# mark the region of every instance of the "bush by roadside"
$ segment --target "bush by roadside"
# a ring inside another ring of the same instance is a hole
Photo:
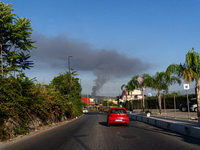
[[[0,100],[1,98],[0,107],[0,135],[1,141],[5,140],[18,134],[25,134],[32,130],[40,125],[44,125],[46,124],[58,122],[67,119],[82,115],[81,110],[82,112],[81,99],[79,94],[81,89],[79,88],[76,92],[74,89],[75,86],[79,86],[78,79],[74,76],[72,76],[72,85],[73,89],[72,96],[72,103],[71,98],[69,92],[64,93],[57,89],[53,83],[49,85],[34,84],[34,80],[30,80],[28,77],[27,78],[23,72],[15,77],[11,76],[10,78],[0,79]],[[58,78],[61,76],[69,76],[69,72],[62,74],[54,79]],[[59,85],[61,88],[63,80],[67,80],[70,78],[63,78]],[[67,88],[69,87],[65,87],[61,90]]]

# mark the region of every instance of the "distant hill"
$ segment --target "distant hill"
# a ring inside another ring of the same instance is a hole
[[[95,97],[91,95],[81,94],[82,97],[88,97],[96,99],[108,99],[106,98],[112,99],[116,99],[116,97],[104,96],[95,96]]]

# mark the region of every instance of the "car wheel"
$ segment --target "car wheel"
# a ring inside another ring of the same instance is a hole
[[[182,109],[181,109],[183,112],[187,110],[187,108],[186,107],[182,107]]]
[[[194,108],[194,111],[197,112],[197,108]]]
[[[110,127],[112,125],[109,123],[107,123],[107,126]]]

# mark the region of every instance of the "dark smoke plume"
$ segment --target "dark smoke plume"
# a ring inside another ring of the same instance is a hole
[[[33,60],[39,63],[45,64],[49,66],[53,69],[56,69],[66,67],[67,57],[71,55],[73,56],[73,68],[82,71],[93,71],[93,74],[97,77],[94,81],[94,85],[92,89],[92,95],[96,95],[103,86],[106,83],[112,78],[121,78],[129,76],[133,76],[133,75],[142,73],[150,68],[150,64],[142,61],[138,58],[128,58],[127,55],[118,53],[116,50],[104,50],[106,49],[101,50],[92,48],[90,44],[79,40],[74,39],[70,39],[63,35],[60,35],[53,37],[48,38],[42,35],[36,34],[31,37],[38,42],[34,45],[38,48],[32,51],[31,54]],[[133,51],[129,53],[137,53],[137,50]]]

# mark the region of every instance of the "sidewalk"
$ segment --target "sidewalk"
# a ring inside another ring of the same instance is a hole
[[[151,115],[158,116],[160,116],[168,118],[172,118],[184,120],[194,120],[194,121],[196,120],[197,122],[197,112],[183,112],[178,109],[174,110],[175,109],[162,109],[162,113],[160,115],[159,110],[160,109],[144,109],[147,110],[151,111]],[[142,114],[145,113],[140,109],[136,109],[132,111],[136,113]]]
[[[130,119],[132,119],[140,121],[153,125],[163,128],[168,129],[172,131],[176,131],[180,133],[200,139],[200,123],[198,123],[198,120],[189,120],[188,117],[184,117],[184,119],[175,119],[175,117],[174,116],[170,116],[170,112],[168,109],[168,112],[163,115],[164,114],[158,114],[153,111],[151,111],[155,113],[153,113],[149,116],[151,117],[147,117],[147,114],[142,112],[130,112],[129,110],[129,115]],[[178,115],[177,118],[183,117],[180,115],[185,115],[184,112],[178,112],[177,115]],[[164,117],[167,116],[169,117]]]

